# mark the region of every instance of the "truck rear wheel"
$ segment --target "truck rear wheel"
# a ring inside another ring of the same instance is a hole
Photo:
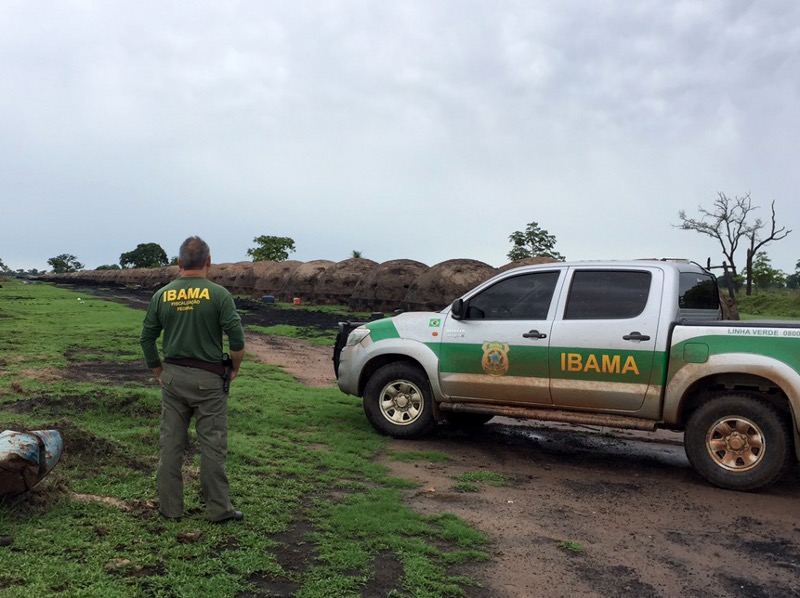
[[[434,428],[436,424],[433,412],[432,395],[427,377],[421,369],[408,363],[396,363],[386,365],[378,369],[369,380],[365,388],[363,399],[364,410],[368,420],[374,428],[383,434],[396,438],[418,438],[429,434]]]
[[[728,489],[744,491],[753,490],[767,485],[777,480],[784,473],[790,462],[791,448],[791,434],[786,420],[775,407],[746,394],[730,393],[711,400],[700,407],[689,417],[685,432],[685,451],[690,462],[699,474],[714,485]]]

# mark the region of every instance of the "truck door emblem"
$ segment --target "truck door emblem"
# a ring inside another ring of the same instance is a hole
[[[508,354],[510,349],[508,343],[495,342],[484,342],[482,346],[483,352],[482,367],[484,372],[489,375],[496,376],[501,376],[507,373],[509,366]]]

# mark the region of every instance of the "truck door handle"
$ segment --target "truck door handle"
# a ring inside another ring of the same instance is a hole
[[[645,341],[650,340],[650,335],[644,335],[637,331],[634,331],[629,334],[622,336],[623,340],[634,340]]]
[[[542,339],[547,337],[547,335],[543,333],[539,333],[538,330],[532,330],[527,333],[524,333],[522,336],[525,338]]]

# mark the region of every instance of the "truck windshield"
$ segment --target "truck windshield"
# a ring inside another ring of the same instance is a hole
[[[686,272],[680,273],[680,284],[678,301],[680,309],[692,309],[715,310],[720,309],[718,289],[715,278],[709,274]]]

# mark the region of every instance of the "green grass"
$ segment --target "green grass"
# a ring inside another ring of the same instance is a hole
[[[282,324],[265,327],[257,325],[248,325],[247,330],[261,334],[304,339],[313,345],[328,346],[332,345],[336,338],[337,330],[322,330],[312,327],[302,327]]]
[[[741,319],[780,319],[785,320],[800,319],[800,290],[779,289],[755,291],[749,297],[742,292],[737,295],[737,303]]]
[[[205,596],[269,595],[270,583],[290,584],[297,597],[360,596],[367,590],[409,597],[467,596],[475,581],[461,575],[460,566],[487,559],[487,538],[453,515],[419,516],[404,504],[401,490],[414,484],[390,476],[377,459],[386,452],[387,440],[369,428],[358,401],[333,389],[306,388],[274,366],[246,360],[233,386],[229,409],[229,443],[228,470],[234,504],[246,513],[246,522],[218,526],[206,522],[201,506],[197,441],[192,437],[184,469],[186,513],[181,522],[166,522],[155,511],[154,473],[157,462],[160,390],[149,384],[138,341],[143,312],[48,285],[2,281],[0,303],[0,429],[58,429],[65,440],[65,455],[54,471],[28,494],[0,501],[0,589],[4,596]],[[399,575],[378,590],[372,586],[387,561],[396,563]],[[416,457],[435,460],[435,453],[423,453]]]
[[[347,306],[341,305],[319,305],[305,304],[295,305],[290,302],[276,302],[268,305],[274,309],[315,311],[352,316],[365,320],[370,318],[372,312],[352,312]],[[247,297],[247,299],[252,299],[252,297]]]
[[[557,547],[558,548],[563,551],[572,553],[577,554],[583,553],[585,549],[580,543],[574,540],[566,540],[564,541],[558,542]]]
[[[481,483],[489,486],[498,487],[510,486],[511,480],[503,474],[491,471],[481,470],[479,471],[472,471],[464,472],[455,478],[458,483],[467,484]]]

